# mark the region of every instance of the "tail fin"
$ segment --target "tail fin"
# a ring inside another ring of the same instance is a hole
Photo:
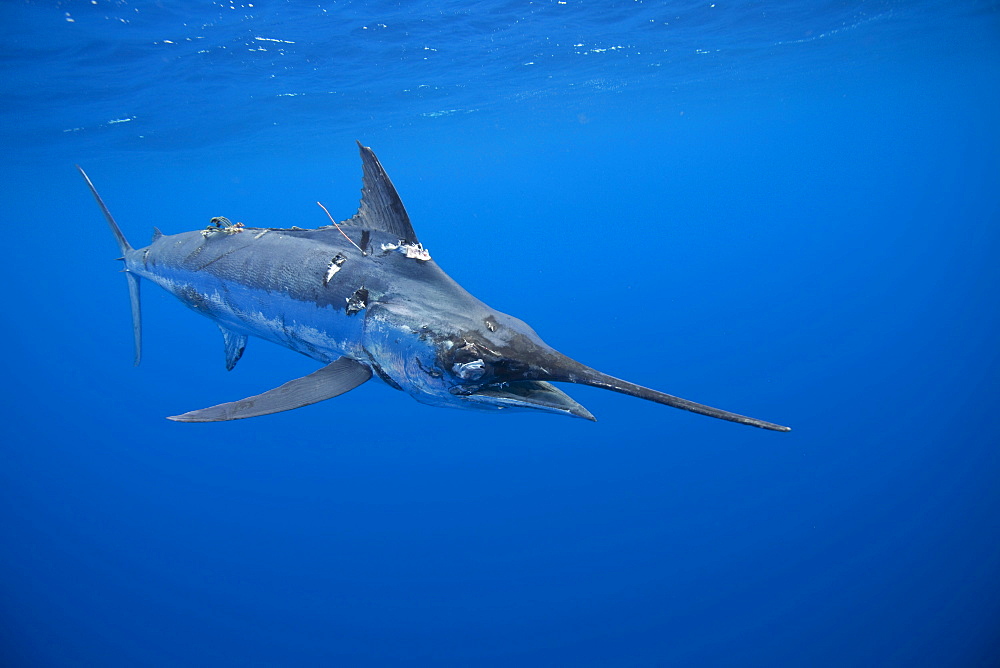
[[[130,298],[133,328],[134,344],[134,365],[138,367],[141,357],[141,321],[139,277],[126,269],[125,273],[128,284]],[[86,182],[97,203],[101,209],[118,244],[123,257],[128,252],[133,250],[88,176],[80,166],[75,165]]]
[[[91,192],[102,211],[108,223],[111,230],[114,235],[123,254],[127,251],[132,250],[132,248],[124,236],[116,222],[91,181],[85,171],[79,165],[75,165],[87,184]]]

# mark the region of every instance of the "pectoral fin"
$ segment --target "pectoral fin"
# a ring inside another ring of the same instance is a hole
[[[326,400],[347,392],[362,384],[371,378],[372,372],[370,368],[353,359],[342,357],[309,375],[293,380],[269,391],[237,401],[226,403],[167,418],[174,421],[189,422],[206,422],[235,420],[282,412]]]

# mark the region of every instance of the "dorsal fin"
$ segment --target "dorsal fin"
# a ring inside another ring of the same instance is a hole
[[[372,150],[358,142],[363,168],[363,177],[362,198],[357,214],[342,224],[361,228],[367,230],[377,230],[389,233],[409,244],[417,244],[418,240],[413,230],[407,213],[394,187],[382,166]]]
[[[153,232],[152,236],[151,243],[156,241],[161,238],[163,234],[158,227],[154,226],[153,228]]]

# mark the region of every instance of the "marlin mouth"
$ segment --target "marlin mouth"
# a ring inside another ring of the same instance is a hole
[[[467,397],[470,401],[487,404],[502,408],[536,410],[586,419],[592,421],[597,420],[587,409],[551,384],[545,381],[525,380],[514,380],[480,385],[455,387],[451,392]]]

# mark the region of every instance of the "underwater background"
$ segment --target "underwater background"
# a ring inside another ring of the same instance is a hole
[[[0,483],[0,663],[4,666],[996,666],[1000,661],[1000,8],[996,1],[715,1],[140,2],[11,0],[0,4],[0,143],[3,148]],[[254,339],[238,367],[227,373],[218,329],[151,284],[144,289],[144,360],[133,369],[128,301],[115,242],[73,164],[85,167],[134,246],[146,244],[155,225],[168,234],[201,228],[215,215],[257,226],[321,226],[320,200],[340,220],[356,212],[361,174],[355,139],[373,147],[396,185],[422,241],[445,271],[480,299],[531,324],[553,347],[604,372],[696,401],[791,426],[790,434],[751,429],[584,386],[563,386],[599,423],[542,414],[498,415],[427,407],[377,382],[314,406],[263,418],[221,424],[178,424],[163,417],[260,392],[317,369],[317,362]]]

